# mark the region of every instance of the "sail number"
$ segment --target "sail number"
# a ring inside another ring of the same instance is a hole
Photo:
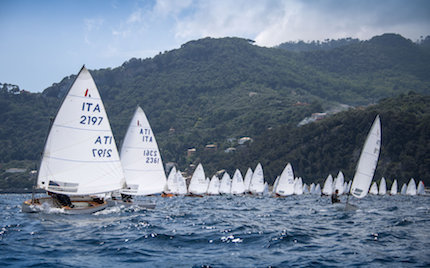
[[[160,162],[160,158],[158,156],[158,151],[156,150],[145,150],[144,149],[143,154],[146,160],[145,161],[146,163],[151,164],[156,164]]]
[[[157,157],[146,157],[146,163],[152,164],[156,164],[160,162],[160,159]]]
[[[112,149],[92,149],[93,157],[104,157],[108,158],[111,157]]]
[[[95,124],[100,125],[103,119],[103,117],[89,116],[82,115],[81,118],[80,124],[97,125]]]

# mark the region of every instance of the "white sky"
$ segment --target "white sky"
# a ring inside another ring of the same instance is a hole
[[[114,68],[133,57],[140,58],[152,57],[159,53],[176,48],[189,41],[207,37],[220,37],[233,36],[254,39],[259,46],[274,46],[284,42],[301,40],[308,41],[352,37],[364,40],[385,33],[397,33],[414,41],[423,36],[430,35],[430,1],[424,0],[283,0],[107,0],[0,0],[0,83],[9,83],[18,85],[22,89],[38,93],[66,76],[77,73],[84,63],[89,69]]]

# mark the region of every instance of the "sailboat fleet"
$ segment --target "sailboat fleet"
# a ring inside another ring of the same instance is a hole
[[[61,209],[66,214],[92,213],[105,209],[110,204],[131,203],[134,196],[160,194],[167,197],[179,195],[199,196],[208,195],[269,195],[268,183],[265,181],[262,164],[258,163],[254,170],[248,168],[244,177],[238,168],[232,177],[225,171],[221,179],[215,175],[210,179],[206,177],[202,164],[197,165],[187,188],[186,180],[180,171],[173,167],[166,178],[160,153],[156,140],[144,111],[137,106],[123,141],[120,152],[118,152],[115,141],[105,109],[96,85],[90,73],[84,66],[80,71],[64,99],[52,124],[46,140],[37,177],[36,187],[46,191],[49,196],[27,200],[22,205],[22,212],[39,212],[48,207]],[[363,148],[353,180],[347,183],[341,170],[335,178],[329,173],[323,185],[313,183],[308,187],[301,178],[295,177],[291,163],[287,163],[284,169],[274,182],[271,195],[275,197],[284,197],[292,195],[312,194],[317,195],[348,194],[361,199],[369,193],[375,195],[398,194],[397,180],[393,181],[388,192],[385,178],[381,178],[379,186],[372,181],[378,160],[381,143],[381,129],[379,116],[377,116],[372,126]],[[424,185],[421,180],[417,185],[412,178],[408,184],[403,184],[400,194],[411,195],[425,195]]]

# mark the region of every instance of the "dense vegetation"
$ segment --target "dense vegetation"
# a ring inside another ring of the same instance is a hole
[[[176,162],[182,170],[191,163],[202,160],[209,173],[222,168],[245,167],[261,160],[270,179],[279,173],[285,161],[291,161],[299,175],[311,179],[325,177],[327,173],[341,168],[350,176],[365,135],[374,115],[371,111],[352,111],[338,115],[329,120],[339,120],[344,127],[361,122],[360,128],[347,129],[348,137],[336,137],[351,142],[346,147],[323,140],[318,141],[324,150],[318,151],[315,142],[321,133],[329,130],[330,124],[320,130],[320,123],[297,128],[297,123],[314,112],[321,112],[342,103],[350,105],[367,105],[383,98],[396,96],[413,91],[425,95],[430,93],[430,47],[427,42],[416,44],[400,36],[388,34],[365,41],[356,41],[329,49],[314,50],[306,52],[293,52],[279,48],[264,48],[253,45],[252,41],[237,38],[203,39],[186,43],[181,48],[160,54],[151,59],[131,59],[118,68],[91,71],[104,100],[117,142],[121,141],[136,105],[140,105],[145,111],[157,136],[164,162]],[[25,168],[33,168],[40,155],[51,118],[55,115],[62,98],[74,80],[73,75],[48,88],[42,93],[30,93],[7,87],[0,88],[0,161],[3,171],[18,159]],[[409,154],[409,146],[390,150],[389,162],[398,164],[377,171],[391,176],[393,172],[400,172],[401,177],[422,176],[424,171],[411,170],[412,162],[420,169],[425,169],[416,155]],[[249,135],[256,141],[233,155],[222,153],[227,147],[236,146],[234,139]],[[419,126],[425,118],[411,112],[412,115],[399,113],[398,127],[402,129],[406,117],[413,116]],[[11,186],[10,175],[2,173],[0,188]],[[216,153],[204,151],[204,146],[213,143],[219,147]],[[193,147],[197,149],[197,154],[187,159],[186,150]],[[392,100],[399,102],[412,97],[408,95]],[[418,156],[428,158],[428,150]],[[414,103],[405,102],[405,107],[413,107]],[[331,142],[336,135],[345,135],[341,132],[328,138]],[[381,112],[384,121],[387,115]],[[355,153],[348,156],[347,151]]]

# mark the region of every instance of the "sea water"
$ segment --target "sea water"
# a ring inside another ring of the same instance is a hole
[[[156,209],[148,210],[137,207],[115,207],[90,215],[65,215],[55,210],[48,213],[27,214],[21,212],[21,203],[31,195],[3,194],[0,198],[0,267],[193,267],[282,267],[367,266],[403,267],[430,266],[430,196],[368,196],[360,200],[353,198],[349,201],[359,208],[353,211],[344,211],[345,197],[341,197],[343,204],[331,205],[329,198],[310,195],[292,196],[287,198],[214,196],[161,198],[157,197],[137,198],[136,203],[156,202]]]

